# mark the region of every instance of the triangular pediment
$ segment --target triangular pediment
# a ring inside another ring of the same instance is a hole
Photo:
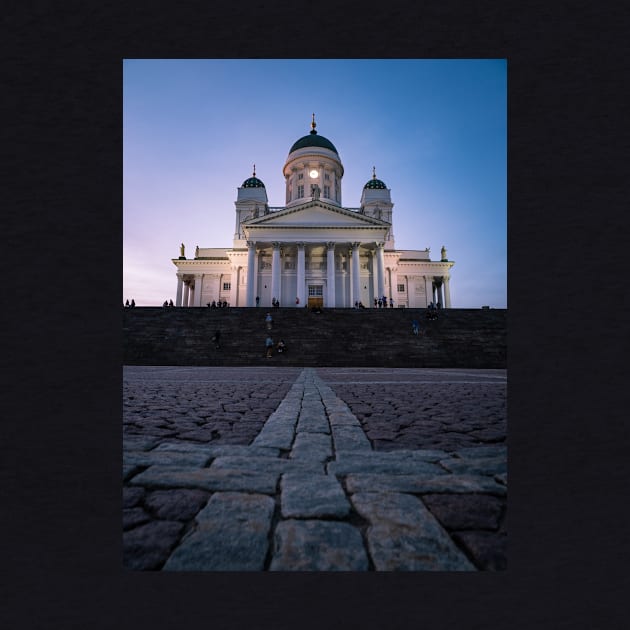
[[[282,209],[252,220],[248,220],[243,223],[244,227],[297,227],[301,226],[318,227],[381,227],[390,226],[387,222],[320,201],[310,201],[300,205]]]

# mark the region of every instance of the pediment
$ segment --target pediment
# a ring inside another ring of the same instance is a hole
[[[243,227],[298,227],[302,226],[317,227],[374,227],[389,226],[389,223],[375,218],[319,201],[312,201],[301,205],[283,209],[252,220],[243,221]]]

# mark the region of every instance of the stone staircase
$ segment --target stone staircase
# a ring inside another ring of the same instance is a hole
[[[129,365],[251,366],[264,365],[300,366],[481,368],[507,368],[507,309],[450,309],[438,311],[438,320],[426,320],[426,309],[324,309],[320,314],[297,308],[239,308],[213,309],[205,307],[191,308],[136,307],[123,309],[123,334],[124,364]],[[283,339],[289,351],[266,358],[265,353],[266,325],[264,316],[270,311],[274,320],[271,334],[275,343]],[[418,320],[424,333],[420,336],[412,335],[412,319]],[[221,332],[221,348],[217,350],[211,340],[216,330]]]

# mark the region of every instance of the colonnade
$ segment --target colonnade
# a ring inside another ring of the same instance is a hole
[[[372,256],[373,281],[372,292],[374,296],[385,296],[385,273],[387,277],[389,290],[389,299],[398,299],[397,283],[401,280],[396,267],[385,267],[384,250],[384,243],[338,242],[326,242],[326,277],[325,306],[331,308],[338,306],[351,306],[362,300],[360,256],[359,252],[361,245],[370,245],[369,251]],[[288,300],[282,296],[282,272],[281,247],[297,246],[296,269],[296,295],[300,307],[308,303],[306,267],[306,242],[279,242],[275,241],[270,244],[272,248],[271,267],[271,297],[282,300],[285,306],[292,304],[293,296]],[[229,297],[230,305],[255,307],[259,262],[259,254],[255,241],[247,241],[246,289],[244,297],[240,292],[242,278],[245,268],[238,266],[231,266]],[[180,271],[177,276],[176,306],[201,306],[202,294],[201,290],[204,274],[198,273],[185,274]],[[426,299],[445,308],[451,308],[449,283],[450,277],[446,274],[442,276],[424,275]],[[335,256],[341,247],[348,256],[349,268],[338,278],[336,272]],[[344,289],[344,303],[349,296],[349,304],[337,304],[336,282],[341,282]],[[408,305],[412,307],[408,281],[406,288]],[[349,292],[345,293],[346,283],[348,276],[350,281]],[[223,275],[219,275],[219,295]]]
[[[205,306],[207,304],[202,304],[202,287],[204,276],[202,273],[186,274],[178,271],[177,275],[176,306],[195,307]],[[230,280],[230,304],[236,304],[238,292],[238,268],[232,266]],[[225,274],[215,272],[208,275],[218,278],[218,289],[216,293],[217,300],[222,292],[221,287]]]

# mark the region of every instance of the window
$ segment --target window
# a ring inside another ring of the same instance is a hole
[[[298,180],[303,180],[303,173],[299,173],[298,176]]]
[[[329,198],[330,198],[330,186],[328,185],[324,185],[324,197]]]
[[[223,290],[226,291],[230,290],[231,288],[231,282],[224,282],[223,285]]]
[[[304,185],[298,185],[297,199],[298,198],[303,198],[304,196]]]
[[[330,180],[330,176],[329,173],[325,173],[324,178],[324,179],[328,181]]]
[[[309,285],[308,290],[308,295],[312,297],[319,297],[323,296],[323,285]]]
[[[398,284],[397,287],[398,292],[400,293],[404,293],[405,291],[405,285],[403,284]]]

